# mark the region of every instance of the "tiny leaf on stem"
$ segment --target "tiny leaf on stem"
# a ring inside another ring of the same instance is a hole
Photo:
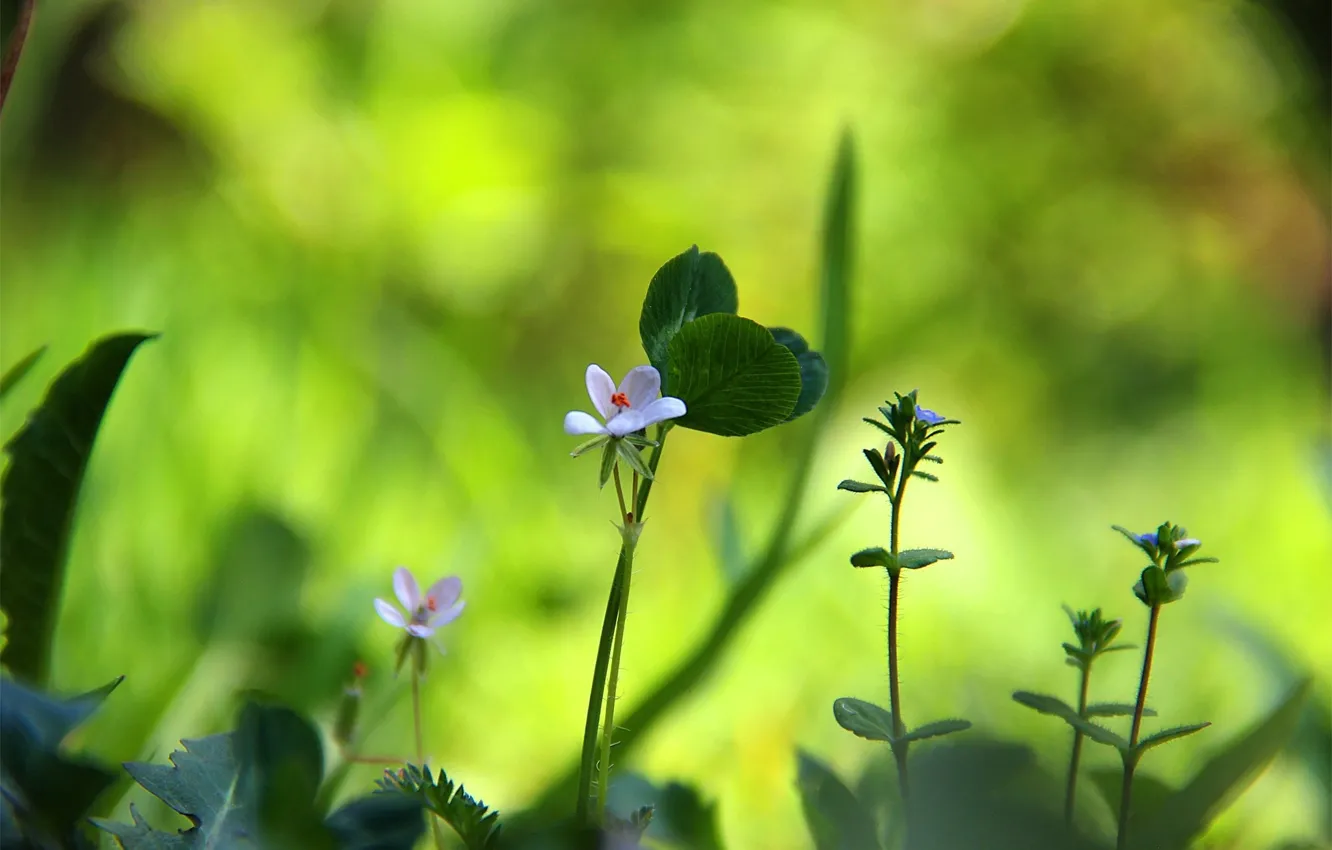
[[[895,737],[891,715],[889,711],[869,702],[854,698],[845,697],[835,700],[833,705],[834,717],[840,726],[858,736],[870,740],[882,741],[892,743]]]
[[[972,725],[969,721],[961,719],[946,719],[925,724],[910,731],[898,739],[898,743],[913,742],[946,735],[970,729]]]
[[[899,553],[897,557],[897,565],[904,569],[919,569],[940,561],[953,559],[954,555],[950,552],[939,549],[922,548],[905,550]]]
[[[1075,709],[1056,697],[1022,691],[1013,693],[1013,699],[1023,705],[1042,713],[1059,717],[1074,728],[1081,731],[1089,738],[1099,743],[1114,747],[1124,753],[1130,750],[1128,741],[1121,736],[1078,715]]]
[[[1210,721],[1170,728],[1141,739],[1135,748],[1135,752],[1139,754],[1147,750],[1199,731],[1211,725]]]

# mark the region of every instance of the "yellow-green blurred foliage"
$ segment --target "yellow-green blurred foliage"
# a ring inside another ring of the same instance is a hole
[[[905,544],[949,547],[958,559],[908,577],[901,628],[904,711],[912,722],[962,714],[992,733],[1032,738],[1053,769],[1066,757],[1066,729],[1009,701],[1016,687],[1068,694],[1074,683],[1058,645],[1071,636],[1060,605],[1103,606],[1139,644],[1146,616],[1130,592],[1143,559],[1108,527],[1182,522],[1222,563],[1195,570],[1186,600],[1164,612],[1151,699],[1166,725],[1211,718],[1212,729],[1151,754],[1149,770],[1175,781],[1269,706],[1281,684],[1234,623],[1257,630],[1296,666],[1325,672],[1332,653],[1332,526],[1318,450],[1327,432],[1328,172],[1315,78],[1275,18],[1234,0],[915,0],[659,2],[464,0],[72,0],[42,5],[4,117],[2,365],[48,342],[40,367],[5,403],[2,432],[11,435],[58,369],[101,333],[143,327],[163,334],[136,356],[108,412],[83,494],[57,641],[55,684],[76,690],[128,675],[87,734],[106,759],[164,759],[177,740],[226,728],[240,688],[273,690],[327,722],[354,658],[371,664],[370,692],[390,691],[393,632],[371,610],[400,562],[424,579],[461,574],[468,603],[424,696],[431,758],[500,810],[519,808],[574,756],[615,548],[613,495],[595,488],[595,459],[570,460],[561,415],[586,403],[581,372],[592,361],[617,374],[641,362],[637,307],[656,266],[693,242],[721,254],[739,281],[742,313],[769,324],[817,330],[817,235],[828,169],[842,124],[854,127],[861,156],[852,376],[819,458],[803,522],[854,509],[838,534],[787,572],[710,680],[650,735],[634,766],[655,777],[698,781],[720,802],[725,837],[733,848],[804,848],[791,750],[806,746],[852,777],[873,750],[832,722],[831,700],[846,694],[886,702],[883,578],[847,566],[848,552],[885,541],[887,509],[833,488],[864,471],[860,450],[878,437],[858,420],[898,389],[965,423],[946,436],[942,484],[916,487],[907,503]],[[677,431],[665,456],[638,560],[622,688],[631,707],[706,629],[728,587],[711,541],[719,497],[732,490],[748,547],[762,545],[800,423],[742,441]],[[1319,791],[1296,759],[1281,759],[1217,829],[1248,848],[1319,829]],[[373,755],[410,754],[409,707],[400,699],[366,745]],[[1129,652],[1097,668],[1096,697],[1129,699],[1138,665]],[[367,789],[376,769],[364,768],[346,790]]]

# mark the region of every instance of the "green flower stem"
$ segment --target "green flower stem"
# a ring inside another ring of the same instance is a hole
[[[1148,633],[1139,688],[1133,718],[1130,737],[1130,749],[1137,747],[1145,704],[1157,631],[1160,609],[1160,605],[1152,605],[1150,613]],[[1137,764],[1137,755],[1131,753],[1124,757],[1124,769],[1119,812],[1116,849],[1123,850],[1127,847],[1128,839],[1133,775]]]
[[[604,821],[606,800],[608,795],[612,741],[615,729],[614,720],[615,705],[618,694],[618,679],[633,570],[633,558],[636,546],[632,531],[626,530],[623,550],[625,567],[622,589],[619,595],[618,616],[609,671],[609,680],[605,702],[605,719],[602,733],[598,788],[597,793],[599,818]],[[632,522],[631,516],[626,515],[626,523]]]
[[[895,737],[905,735],[905,728],[901,718],[901,705],[898,662],[897,631],[900,575],[901,569],[891,569],[889,573],[888,656],[890,687],[890,711]],[[906,484],[911,474],[911,468],[904,463],[896,492],[891,500],[890,552],[895,559],[899,553],[900,521]],[[908,745],[893,741],[891,748],[897,767],[900,793],[904,801],[909,797],[909,782],[907,758]]]
[[[1064,816],[1066,824],[1072,824],[1075,801],[1077,776],[1083,739],[1083,733],[1075,728],[1070,760],[1067,782]],[[1080,717],[1085,717],[1088,698],[1091,662],[1087,659],[1081,669],[1081,680],[1077,712]]]
[[[622,545],[605,612],[588,704],[578,777],[576,819],[580,824],[590,825],[589,810],[592,799],[592,784],[595,771],[599,730],[608,669],[620,608],[620,596],[627,572],[625,547]],[[654,477],[643,481],[635,500],[634,513],[636,521],[642,518],[669,430],[669,423],[664,423],[658,427],[656,438],[658,445],[648,463]]]
[[[413,711],[416,759],[416,764],[425,768],[420,697],[420,681],[424,664],[425,645],[422,639],[411,638],[416,645],[417,658],[413,660],[411,679],[411,695]],[[426,815],[429,822],[434,846],[439,850],[445,850],[445,846],[434,814],[427,810]]]

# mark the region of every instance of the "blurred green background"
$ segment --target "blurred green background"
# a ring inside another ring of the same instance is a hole
[[[907,504],[904,544],[947,546],[958,560],[910,577],[904,592],[902,691],[911,722],[963,714],[991,733],[1033,738],[1052,769],[1066,759],[1066,729],[1009,701],[1014,688],[1072,694],[1062,604],[1104,607],[1139,644],[1146,614],[1130,593],[1142,560],[1108,526],[1183,522],[1222,563],[1196,570],[1186,600],[1164,616],[1151,699],[1167,725],[1211,718],[1215,727],[1152,755],[1153,772],[1174,780],[1270,706],[1285,684],[1269,653],[1325,676],[1332,653],[1332,524],[1329,520],[1329,169],[1326,74],[1280,13],[1234,0],[927,0],[651,3],[374,0],[66,2],[42,4],[4,116],[0,221],[0,366],[48,343],[49,353],[0,412],[7,438],[61,366],[102,333],[139,328],[163,332],[137,355],[109,410],[85,486],[58,635],[54,683],[70,691],[129,676],[88,731],[88,746],[107,759],[164,759],[178,740],[226,728],[242,688],[271,690],[327,721],[355,658],[369,662],[373,698],[392,693],[392,632],[371,609],[401,562],[425,581],[456,572],[469,603],[425,692],[431,758],[501,811],[522,807],[574,757],[615,550],[614,496],[595,487],[595,460],[570,460],[561,415],[588,407],[581,373],[593,361],[617,375],[642,362],[637,308],[658,264],[694,243],[721,254],[738,280],[743,313],[767,324],[817,330],[818,231],[829,166],[842,126],[854,127],[860,154],[852,375],[820,450],[802,525],[847,509],[851,520],[786,574],[713,676],[651,733],[632,765],[655,778],[694,780],[719,802],[725,838],[733,848],[805,848],[792,749],[805,746],[853,777],[873,749],[832,722],[831,700],[849,694],[886,703],[883,578],[847,566],[846,554],[886,538],[887,509],[833,489],[840,478],[865,476],[860,450],[878,439],[859,419],[892,393],[920,387],[922,403],[964,421],[946,437],[941,485],[916,487]],[[765,539],[802,422],[741,441],[677,430],[662,467],[637,565],[622,684],[631,708],[708,627],[729,585],[714,542],[719,506],[729,497],[751,549]],[[1297,757],[1280,759],[1213,831],[1236,847],[1261,847],[1326,828],[1325,788]],[[368,741],[371,755],[410,754],[409,706],[400,699]],[[1098,667],[1095,697],[1128,700],[1138,674],[1133,652]],[[366,790],[379,769],[364,767],[344,790]]]

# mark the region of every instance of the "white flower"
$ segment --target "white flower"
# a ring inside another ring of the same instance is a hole
[[[581,411],[571,411],[565,416],[564,429],[568,435],[597,434],[619,438],[666,420],[680,417],[686,413],[686,406],[680,399],[672,397],[657,398],[660,388],[660,374],[650,365],[633,368],[617,388],[609,374],[593,363],[586,370],[586,385],[593,405],[604,421],[604,425],[591,415]]]
[[[418,583],[410,571],[401,565],[395,570],[393,580],[394,590],[406,613],[388,601],[381,598],[374,599],[375,608],[382,619],[394,627],[401,628],[414,637],[427,639],[439,628],[456,619],[461,613],[465,604],[460,598],[462,586],[460,578],[454,576],[443,578],[434,583],[422,598]]]

